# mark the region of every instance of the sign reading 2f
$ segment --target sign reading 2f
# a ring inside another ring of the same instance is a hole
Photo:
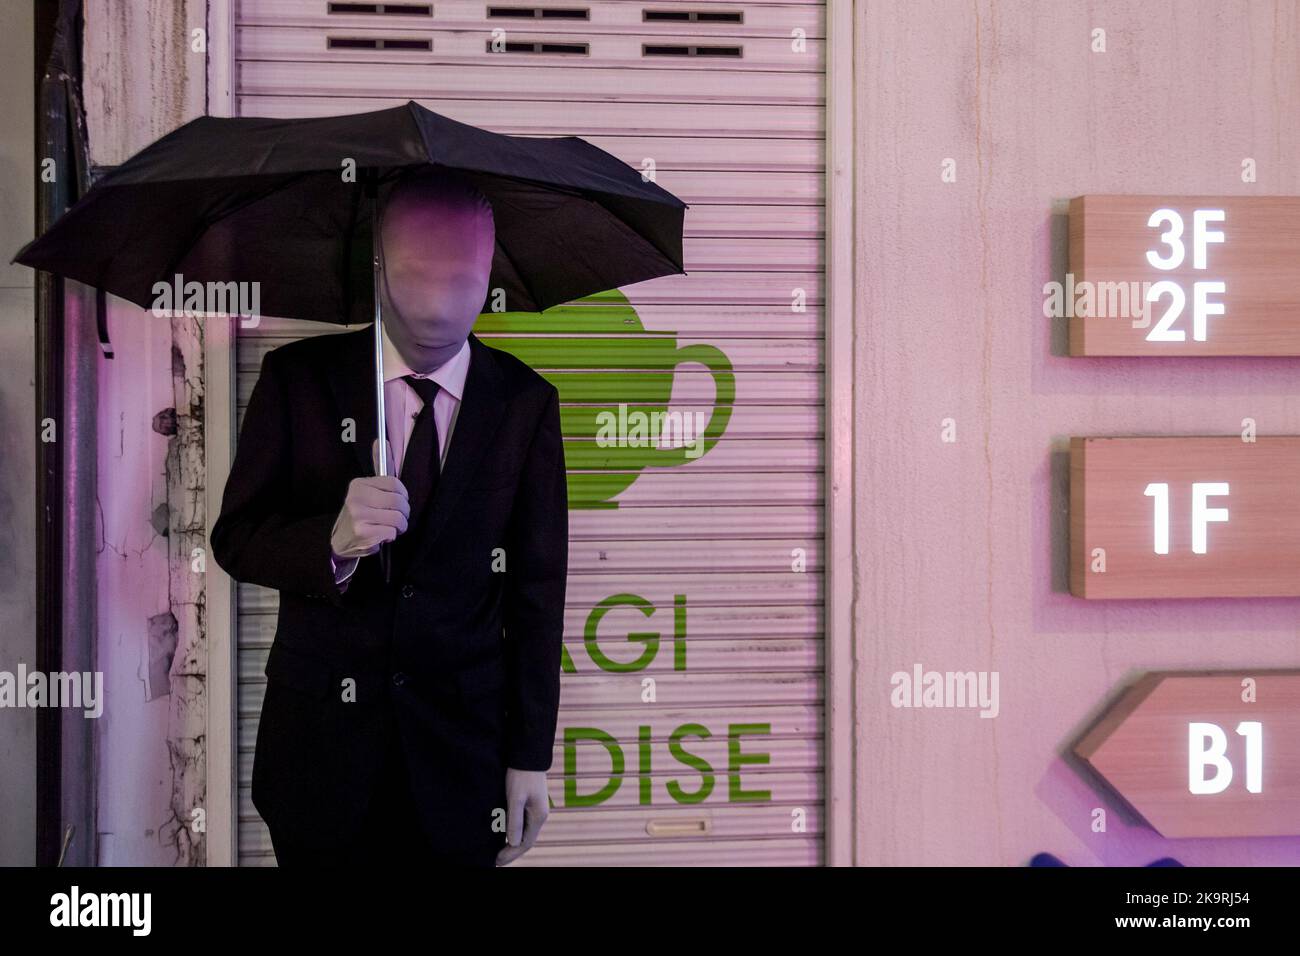
[[[1070,356],[1300,356],[1300,196],[1248,196],[1090,195],[1069,200],[1068,266],[1063,279],[1044,286],[1046,315],[1068,316]]]
[[[1176,270],[1183,266],[1187,256],[1184,218],[1175,209],[1161,208],[1151,213],[1147,223],[1150,227],[1163,229],[1160,239],[1160,248],[1147,250],[1146,255],[1147,262],[1156,269],[1164,271]],[[1163,279],[1149,285],[1145,293],[1145,301],[1156,305],[1167,296],[1171,303],[1145,337],[1149,342],[1186,342],[1186,330],[1176,324],[1188,306],[1185,286],[1171,279]],[[1224,316],[1225,310],[1222,298],[1211,300],[1211,296],[1223,297],[1228,289],[1223,279],[1208,279],[1192,281],[1192,339],[1201,342],[1207,341],[1208,316]],[[1212,243],[1224,243],[1225,235],[1222,230],[1208,228],[1213,223],[1222,224],[1226,219],[1225,209],[1195,209],[1192,218],[1192,269],[1207,270],[1207,247]]]
[[[1191,487],[1192,500],[1191,509],[1191,528],[1192,550],[1195,554],[1207,554],[1207,528],[1211,522],[1226,522],[1230,519],[1227,507],[1211,507],[1207,504],[1211,498],[1227,497],[1230,492],[1229,482],[1192,482]],[[1144,494],[1154,499],[1154,553],[1167,556],[1170,545],[1170,497],[1169,484],[1164,482],[1153,482],[1146,486]]]

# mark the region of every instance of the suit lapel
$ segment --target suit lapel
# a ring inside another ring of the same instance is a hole
[[[471,334],[469,340],[471,347],[471,359],[461,403],[452,433],[450,446],[432,501],[426,506],[422,519],[421,538],[416,555],[416,561],[432,546],[463,493],[470,484],[486,451],[495,439],[495,434],[506,410],[506,401],[501,389],[502,373],[491,350]]]

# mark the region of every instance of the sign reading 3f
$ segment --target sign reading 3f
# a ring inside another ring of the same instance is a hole
[[[1169,305],[1147,335],[1147,341],[1164,342],[1186,342],[1186,330],[1178,324],[1187,307],[1187,290],[1184,284],[1172,279],[1161,279],[1147,287],[1145,300],[1155,306],[1167,297]],[[1154,268],[1164,271],[1176,270],[1183,266],[1187,257],[1184,217],[1172,208],[1161,208],[1154,211],[1148,219],[1148,226],[1164,230],[1160,237],[1160,248],[1146,251],[1146,259]],[[1223,298],[1227,291],[1227,283],[1220,278],[1191,281],[1192,303],[1192,339],[1199,342],[1207,341],[1208,317],[1225,315]],[[1227,217],[1224,209],[1195,209],[1192,218],[1192,269],[1207,270],[1207,245],[1226,241],[1223,230],[1209,228],[1211,223],[1223,223]]]
[[[1063,312],[1047,313],[1069,317],[1069,353],[1073,356],[1300,356],[1300,196],[1142,196],[1092,195],[1075,197],[1069,202],[1068,267],[1060,285]]]

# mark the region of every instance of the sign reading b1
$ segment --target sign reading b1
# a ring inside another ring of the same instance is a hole
[[[1261,437],[1248,443],[1235,436],[1207,438],[1073,438],[1070,447],[1070,590],[1077,598],[1163,598],[1300,596],[1300,437]]]
[[[1069,267],[1063,302],[1068,319],[1071,356],[1300,355],[1300,197],[1218,197],[1084,196],[1070,200]]]
[[[1074,751],[1164,837],[1277,836],[1300,834],[1300,671],[1245,671],[1238,673],[1158,673],[1146,675],[1124,693],[1075,746]]]

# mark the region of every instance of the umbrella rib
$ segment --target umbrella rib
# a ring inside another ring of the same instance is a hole
[[[589,200],[606,212],[638,238],[660,255],[663,259],[677,268],[680,273],[684,272],[684,261],[680,263],[676,262],[673,257],[613,209],[594,200]]]
[[[504,243],[497,242],[497,245],[510,264],[521,285],[529,296],[536,311],[543,311],[544,307],[536,294],[535,290],[531,288],[528,279]]]
[[[684,272],[684,255],[682,263],[677,263],[672,256],[653,241],[647,238],[643,232],[613,209],[606,205],[590,198],[585,190],[578,190],[582,196],[597,205],[612,216],[653,249],[668,262],[678,268],[679,272]],[[688,205],[661,187],[653,179],[648,184],[668,198],[674,200],[679,204],[683,214]],[[589,142],[580,138],[574,138],[586,148],[597,152],[617,162],[617,158]],[[651,202],[650,198],[628,196],[613,192],[604,192],[605,195],[633,202]],[[664,202],[660,205],[672,206],[672,203]]]

